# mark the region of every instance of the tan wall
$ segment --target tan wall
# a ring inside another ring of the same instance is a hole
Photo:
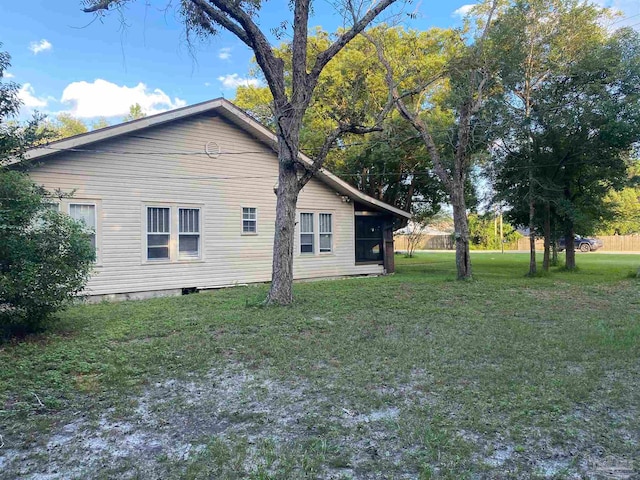
[[[629,235],[625,236],[598,236],[604,243],[604,247],[597,251],[630,252],[640,252],[640,236],[636,235]],[[450,235],[423,235],[419,241],[416,250],[451,250],[456,248]],[[529,237],[523,237],[513,243],[505,244],[505,250],[529,250]],[[407,250],[407,235],[395,235],[395,247],[396,251],[403,251]],[[536,239],[536,250],[544,250],[544,243],[542,239]]]
[[[277,179],[277,159],[272,150],[219,117],[200,116],[85,147],[100,152],[66,152],[45,160],[31,172],[32,179],[50,189],[59,188],[67,192],[75,190],[74,201],[92,201],[98,205],[98,264],[87,288],[87,294],[108,294],[196,287],[202,288],[270,280],[276,199],[273,189]],[[380,265],[355,265],[353,204],[345,202],[323,183],[314,179],[300,193],[298,210],[317,213],[325,212],[334,214],[334,251],[329,255],[294,256],[294,276],[298,279],[383,272]],[[196,261],[150,262],[146,260],[145,231],[145,206],[154,204],[172,206],[201,207],[202,235],[202,258]],[[242,207],[258,207],[258,235],[241,235]],[[201,154],[171,155],[170,152],[203,152],[208,141],[216,141],[223,152],[237,153],[213,158]],[[294,252],[299,252],[297,233]],[[68,201],[61,206],[66,210]]]

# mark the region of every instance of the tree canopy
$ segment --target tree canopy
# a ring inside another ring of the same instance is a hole
[[[366,193],[404,210],[422,209],[427,205],[436,212],[445,196],[442,184],[432,172],[433,164],[422,143],[407,121],[396,112],[390,112],[380,126],[380,130],[363,137],[347,133],[327,157],[326,165],[334,172]],[[366,37],[357,37],[330,61],[320,76],[314,97],[304,117],[300,138],[302,150],[313,156],[329,133],[341,122],[372,123],[386,106],[388,95],[384,72],[377,57],[375,47]],[[432,29],[423,32],[382,25],[372,29],[372,33],[383,36],[386,47],[397,66],[404,65],[403,83],[407,85],[417,82],[416,75],[435,76],[459,46],[460,38],[454,30]],[[263,123],[274,127],[273,99],[267,87],[240,86],[234,101]],[[442,82],[425,94],[425,99],[439,106],[428,113],[429,121],[441,128],[452,123],[453,112],[444,105],[448,83]],[[309,52],[325,49],[331,38],[328,33],[318,29],[309,40]],[[284,60],[286,70],[292,66],[286,61],[291,47],[290,42],[279,46],[277,52]],[[445,144],[447,134],[443,132],[438,138]]]
[[[545,264],[548,258],[549,238],[553,221],[567,238],[567,267],[574,268],[572,237],[576,231],[585,234],[592,233],[611,213],[604,199],[609,190],[623,187],[627,164],[626,159],[630,148],[640,137],[640,105],[639,101],[640,47],[638,33],[624,28],[610,34],[602,24],[607,12],[594,6],[571,0],[532,0],[527,2],[516,2],[499,17],[491,42],[500,61],[500,75],[503,94],[493,106],[493,151],[497,199],[510,205],[509,217],[518,224],[530,224],[532,234],[545,231]],[[535,263],[529,268],[535,274]]]

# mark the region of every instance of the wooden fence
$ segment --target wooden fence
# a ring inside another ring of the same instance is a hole
[[[451,235],[425,235],[427,234],[421,236],[417,242],[415,250],[451,250],[455,249],[455,244]],[[401,234],[394,236],[394,249],[397,251],[406,251],[408,248],[408,241],[407,239],[408,235]]]
[[[604,246],[597,251],[626,252],[640,252],[640,235],[619,235],[617,236],[600,236],[594,237],[603,241]],[[529,250],[529,238],[520,238],[516,247],[517,250]],[[544,250],[544,244],[542,239],[536,239],[536,250]]]
[[[640,235],[624,235],[622,236],[600,236],[596,237],[603,241],[604,245],[599,251],[625,252],[640,252]],[[415,250],[451,250],[455,249],[455,245],[451,235],[422,235],[418,242]],[[524,237],[515,242],[505,245],[505,250],[529,250],[529,237]],[[407,251],[407,235],[399,234],[394,237],[396,251]],[[536,250],[543,250],[543,239],[536,239]]]

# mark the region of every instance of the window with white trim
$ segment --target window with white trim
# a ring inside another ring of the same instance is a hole
[[[253,207],[242,207],[242,234],[248,234],[257,233],[257,208]]]
[[[50,213],[53,212],[57,213],[60,212],[60,207],[59,203],[53,202],[46,202],[42,204],[42,208],[32,223],[33,228],[42,228],[45,224],[45,216]]]
[[[171,209],[168,207],[147,207],[147,260],[168,260],[170,257],[169,247],[170,249],[171,227]]]
[[[83,203],[69,203],[69,213],[70,217],[79,222],[84,224],[86,233],[89,237],[94,251],[96,248],[96,233],[97,229],[96,206],[95,204]],[[57,203],[56,206],[49,208],[57,210]]]
[[[328,253],[332,252],[333,237],[332,222],[332,214],[328,213],[319,213],[319,253]]]
[[[194,259],[200,257],[200,209],[196,208],[178,208],[178,256],[182,259]]]
[[[44,210],[48,212],[51,211],[56,213],[60,211],[60,204],[56,202],[46,202],[48,203],[44,203]]]
[[[314,213],[300,213],[300,253],[309,253],[313,254],[315,250],[314,247]]]

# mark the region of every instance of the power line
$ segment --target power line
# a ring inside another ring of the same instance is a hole
[[[119,173],[102,175],[98,173],[89,173],[59,172],[38,168],[39,172],[53,175],[87,177],[96,177],[108,179],[115,178],[129,178],[151,180],[161,179],[172,180],[246,180],[277,179],[279,174],[265,175],[191,175],[157,175],[153,176],[137,174],[127,174]],[[363,173],[335,173],[336,176],[341,178],[348,177],[355,178],[374,177],[397,176],[432,176],[434,173],[429,169],[425,169],[421,171],[399,171]],[[539,164],[534,165],[535,168],[545,167],[564,166],[590,165],[594,163],[590,161],[580,161],[576,162],[567,162],[560,165],[559,163]],[[512,166],[504,166],[508,169],[525,169],[532,168],[528,165],[516,165]]]
[[[640,13],[625,17],[621,17],[621,18],[615,21],[608,24],[607,26],[609,27],[618,23],[640,16]],[[625,26],[621,27],[624,28],[624,27]]]

